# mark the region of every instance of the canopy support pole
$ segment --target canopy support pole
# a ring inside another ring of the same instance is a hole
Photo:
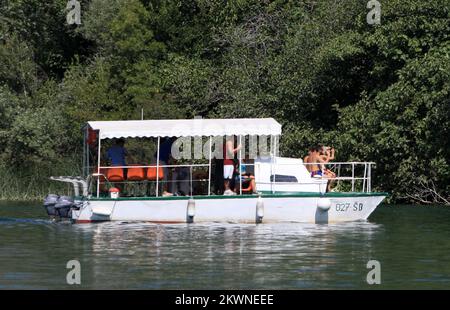
[[[86,161],[87,165],[86,163],[87,168],[86,169],[86,173],[85,177],[87,178],[89,175],[91,170],[90,169],[90,145],[88,144],[89,134],[89,128],[90,127],[86,126]]]
[[[273,187],[275,180],[276,182],[275,177],[273,171],[273,165],[274,157],[273,148],[274,142],[273,144],[274,138],[274,137],[272,134],[270,137],[270,148],[271,164],[270,166],[271,176],[273,176],[273,180],[269,183],[271,183],[271,192],[273,195],[274,191]]]
[[[355,176],[355,165],[352,161],[352,192],[354,192],[355,188],[355,178],[354,180]]]
[[[86,157],[87,150],[86,152],[87,146],[87,132],[85,127],[83,127],[83,151],[82,168],[82,176],[85,177],[87,176],[87,172],[88,170],[86,166],[86,162],[87,156]]]
[[[278,142],[277,144],[278,140],[278,136],[274,136],[274,157],[276,157],[278,153],[277,149],[278,147]]]
[[[211,176],[212,158],[212,136],[210,136],[209,139],[209,169],[208,186],[208,196],[210,196],[211,190]]]
[[[277,142],[278,136],[273,136],[274,138],[274,153],[272,159],[273,157],[272,161],[274,161],[277,155],[277,149],[278,145]],[[275,171],[274,176],[273,182],[276,183],[276,173]]]
[[[101,158],[100,160],[101,154],[101,143],[100,132],[99,130],[98,137],[98,147],[97,170],[97,198],[99,198],[100,184],[100,166]]]
[[[362,192],[367,192],[366,187],[367,171],[367,163],[364,163],[364,170],[363,185]]]
[[[158,137],[157,142],[157,162],[156,169],[157,167],[156,176],[156,197],[160,196],[159,195],[159,166],[160,148],[160,137]]]
[[[242,195],[242,179],[241,175],[242,159],[242,135],[239,135],[239,144],[241,147],[241,149],[239,151],[239,166],[238,173],[240,185],[240,195]]]
[[[194,167],[190,166],[190,196],[193,197],[193,168]]]

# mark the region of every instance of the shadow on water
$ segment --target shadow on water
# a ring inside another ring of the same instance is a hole
[[[44,211],[35,204],[15,206],[0,204],[0,288],[50,288],[73,289],[66,282],[66,262],[75,259],[80,260],[82,281],[80,288],[183,289],[237,288],[242,289],[264,288],[269,289],[334,288],[343,289],[374,288],[366,283],[367,262],[373,259],[380,260],[382,272],[382,284],[376,288],[450,288],[450,270],[448,266],[450,251],[448,221],[450,217],[450,209],[431,207],[385,206],[376,211],[369,221],[335,224],[274,224],[252,225],[224,224],[191,224],[161,225],[145,223],[125,223],[117,222],[74,225],[67,223],[55,223],[46,219]]]

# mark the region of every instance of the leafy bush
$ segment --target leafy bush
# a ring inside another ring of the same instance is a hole
[[[303,157],[309,145],[322,142],[337,147],[337,160],[370,160],[376,162],[374,189],[393,192],[396,201],[449,202],[449,157],[449,32],[449,0],[423,1],[382,0],[381,24],[375,26],[366,24],[367,9],[364,1],[254,0],[225,1],[217,0],[124,0],[98,0],[82,1],[82,25],[78,27],[65,25],[65,1],[10,0],[0,2],[0,148],[0,159],[22,171],[45,171],[48,163],[64,166],[61,161],[80,160],[81,127],[87,120],[139,119],[142,108],[146,118],[190,118],[196,115],[207,117],[274,117],[283,124],[284,133],[280,147],[283,155]]]

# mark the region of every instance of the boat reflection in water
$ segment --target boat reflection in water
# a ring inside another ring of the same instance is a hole
[[[294,288],[359,287],[367,274],[366,264],[372,257],[371,249],[375,235],[383,229],[382,225],[363,221],[326,225],[304,224],[276,224],[258,225],[226,224],[162,225],[158,224],[109,222],[95,225],[76,225],[72,228],[82,235],[91,235],[92,249],[86,249],[90,255],[83,257],[83,264],[84,287],[95,288],[140,288],[195,289],[238,288],[246,289],[259,288]]]

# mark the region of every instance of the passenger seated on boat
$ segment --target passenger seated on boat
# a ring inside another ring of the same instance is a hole
[[[334,159],[334,150],[332,158],[330,152],[323,153],[323,145],[317,145],[310,148],[308,154],[304,159],[305,166],[311,174],[311,177],[320,177],[324,176],[327,177],[326,169],[325,164],[329,162],[331,158]]]
[[[242,192],[245,193],[251,193],[256,194],[256,186],[254,174],[254,170],[253,161],[249,160],[248,155],[244,158],[246,159],[241,160],[241,164],[239,168],[239,162],[236,166],[236,170],[237,174],[235,178],[235,192],[240,192],[239,187],[242,179],[242,187],[243,185]]]
[[[334,159],[334,153],[335,153],[334,149],[329,148],[321,145],[317,145],[310,148],[308,155],[304,159],[304,163],[306,167],[311,174],[311,177],[316,178],[323,178],[321,177],[330,178],[335,178],[335,174],[330,170],[326,168],[325,164],[329,162],[332,159]],[[331,183],[329,180],[327,188],[328,192],[332,189],[330,187]]]
[[[318,146],[313,146],[309,148],[308,154],[304,159],[303,161],[307,169],[310,173],[312,178],[313,177],[319,177],[319,178],[323,176],[322,170],[318,163],[320,163],[324,161],[320,156],[320,147]]]
[[[325,162],[328,163],[330,161],[335,159],[335,149],[330,147],[324,146],[323,145],[320,151],[320,156],[323,158],[325,158]],[[322,170],[326,176],[334,177],[336,176],[334,172],[329,169],[327,169],[325,164],[322,164],[321,166]]]
[[[335,149],[331,147],[323,146],[322,147],[320,154],[321,156],[325,156],[326,157],[326,161],[327,163],[335,159]],[[331,170],[327,168],[325,164],[322,164],[321,167],[325,177],[332,179],[336,178],[336,174]],[[327,191],[331,191],[331,187],[334,182],[334,180],[329,180],[331,181],[328,181]]]

